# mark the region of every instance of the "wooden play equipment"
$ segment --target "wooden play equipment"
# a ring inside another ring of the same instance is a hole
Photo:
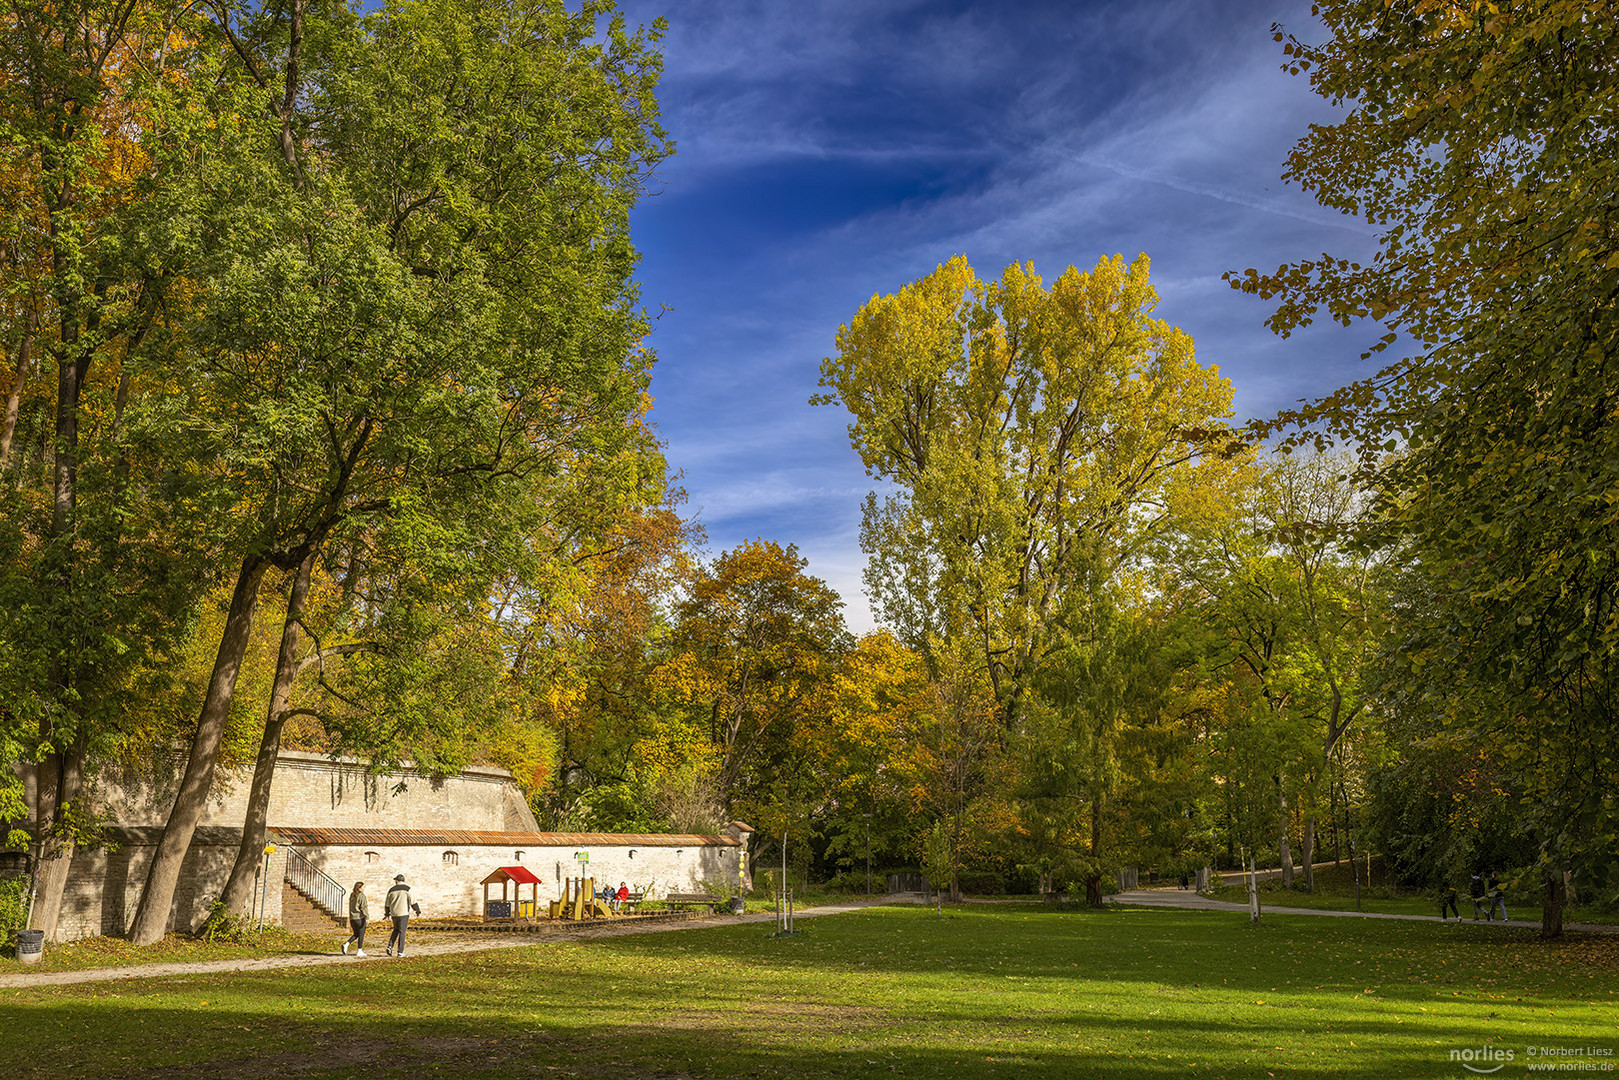
[[[551,902],[551,918],[580,919],[610,917],[611,911],[595,897],[594,878],[565,878],[563,896],[560,900]]]
[[[499,867],[480,882],[484,887],[484,901],[483,914],[485,918],[533,917],[538,905],[537,889],[540,883],[539,878],[524,866]],[[502,896],[497,902],[490,899],[490,887],[498,882],[502,888]],[[525,884],[531,888],[531,897],[525,902],[521,897],[521,889]],[[507,887],[512,886],[512,897],[507,899]]]

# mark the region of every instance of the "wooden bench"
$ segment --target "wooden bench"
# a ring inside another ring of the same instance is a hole
[[[634,909],[645,899],[644,894],[640,892],[630,892],[625,900],[619,902],[618,909],[620,913],[633,913]]]
[[[668,893],[664,900],[671,910],[683,907],[694,906],[706,906],[711,913],[721,902],[721,898],[713,894],[699,893]]]

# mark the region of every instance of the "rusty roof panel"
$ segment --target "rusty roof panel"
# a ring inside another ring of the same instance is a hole
[[[467,830],[410,830],[367,828],[318,828],[272,826],[269,831],[285,844],[336,846],[445,846],[560,847],[583,846],[640,847],[737,847],[741,842],[729,836],[670,834],[538,833]]]

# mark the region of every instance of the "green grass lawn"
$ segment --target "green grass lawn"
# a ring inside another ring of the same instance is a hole
[[[948,910],[944,919],[923,908],[884,908],[808,921],[800,938],[772,939],[767,925],[750,924],[396,961],[381,960],[272,971],[0,991],[0,1058],[16,1078],[160,1075],[166,1078],[508,1076],[589,1076],[629,1080],[693,1077],[1223,1077],[1307,1076],[1396,1078],[1465,1076],[1448,1051],[1489,1046],[1516,1054],[1501,1076],[1524,1075],[1528,1045],[1619,1046],[1619,938],[1591,935],[1543,945],[1528,930],[1271,915],[1257,928],[1229,912],[1125,909],[1095,912],[998,905]]]
[[[1326,867],[1316,871],[1314,892],[1284,888],[1278,880],[1261,881],[1261,906],[1293,907],[1323,910],[1357,911],[1354,883],[1346,863],[1340,867]],[[1439,914],[1438,894],[1433,890],[1406,889],[1384,883],[1381,860],[1374,860],[1373,885],[1363,885],[1359,910],[1368,912],[1435,916]],[[1538,921],[1542,918],[1539,897],[1508,892],[1507,908],[1510,919]],[[1239,873],[1234,871],[1223,874],[1224,884],[1209,894],[1216,899],[1245,904],[1248,899],[1245,883]],[[1564,914],[1565,923],[1616,924],[1619,919],[1613,912],[1569,905]],[[1463,919],[1472,920],[1473,909],[1463,882],[1458,886],[1457,905]],[[1296,879],[1301,886],[1303,879],[1301,872]]]
[[[76,942],[47,944],[39,961],[26,968],[16,964],[9,949],[0,962],[0,972],[8,973],[77,971],[160,963],[181,963],[271,957],[335,952],[346,934],[337,932],[327,935],[291,934],[268,926],[262,934],[250,936],[240,943],[224,940],[204,941],[189,935],[169,934],[159,943],[149,947],[138,947],[121,938],[101,937],[86,938]]]

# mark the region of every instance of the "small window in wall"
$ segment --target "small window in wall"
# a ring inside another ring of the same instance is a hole
[[[372,864],[380,862],[381,858],[380,853],[373,851],[368,851],[364,853],[364,862],[367,864]]]
[[[442,860],[445,865],[454,865],[458,863],[458,854],[452,851],[448,851],[443,854]]]
[[[675,853],[678,858],[683,854],[683,849],[677,849]]]
[[[514,861],[521,863],[525,853],[520,850],[514,851]]]
[[[628,851],[628,856],[630,859],[634,859],[636,855],[636,849],[632,849]]]

